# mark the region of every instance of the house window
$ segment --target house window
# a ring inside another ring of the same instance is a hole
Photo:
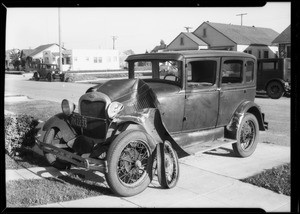
[[[235,83],[241,83],[242,81],[243,62],[242,60],[227,60],[223,63],[222,72],[222,83],[230,83],[228,84]]]
[[[98,63],[102,63],[102,57],[98,57]]]
[[[94,63],[97,63],[97,57],[94,57]]]
[[[78,58],[76,57],[74,57],[74,61],[78,61]]]
[[[203,37],[206,37],[206,28],[204,28],[203,31]]]
[[[66,57],[66,64],[71,64],[71,58],[70,57]]]
[[[247,61],[246,68],[246,82],[252,82],[254,78],[254,62],[252,61]]]
[[[111,63],[109,62],[111,62],[111,57],[107,57],[107,62]]]
[[[117,57],[115,55],[113,58],[114,63],[115,62],[117,62]]]
[[[262,51],[258,50],[258,57],[260,60],[261,56],[261,52]]]
[[[252,54],[252,50],[248,50],[248,53],[251,54]]]
[[[264,51],[264,58],[269,58],[269,51]]]
[[[184,38],[182,36],[180,39],[180,45],[184,45]]]
[[[89,57],[86,57],[86,61],[89,61]]]

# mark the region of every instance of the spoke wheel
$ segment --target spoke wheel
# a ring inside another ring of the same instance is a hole
[[[113,191],[116,194],[120,196],[132,196],[144,191],[152,180],[152,169],[153,161],[152,154],[155,147],[154,141],[152,139],[148,134],[142,131],[136,130],[128,130],[118,135],[111,144],[108,150],[107,155],[107,173],[105,174],[107,183]]]
[[[158,180],[160,184],[163,188],[171,188],[175,187],[178,181],[179,177],[179,167],[178,158],[177,154],[172,147],[170,142],[166,141],[164,143],[160,143],[157,147],[157,168]]]
[[[284,93],[284,89],[281,83],[277,81],[272,81],[274,82],[270,82],[267,87],[267,94],[270,98],[274,99],[278,99],[282,97]]]
[[[256,118],[253,114],[247,113],[246,113],[240,124],[238,129],[236,139],[237,137],[237,143],[233,143],[233,148],[237,156],[243,157],[247,157],[251,155],[255,150],[258,142],[258,138],[259,132],[258,123]]]

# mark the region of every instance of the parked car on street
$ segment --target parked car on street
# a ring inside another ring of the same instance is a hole
[[[68,168],[71,164],[104,173],[110,187],[118,196],[131,196],[139,193],[146,189],[156,173],[160,184],[164,188],[171,188],[175,186],[179,178],[179,168],[178,159],[193,153],[207,151],[225,144],[231,144],[236,155],[240,157],[248,157],[255,151],[259,137],[259,132],[267,129],[268,125],[260,108],[254,101],[256,92],[256,58],[250,54],[230,51],[206,51],[197,51],[169,52],[131,55],[127,58],[129,79],[110,80],[102,84],[96,85],[88,89],[80,98],[78,104],[78,114],[75,110],[75,104],[65,99],[61,102],[62,112],[49,119],[42,127],[37,136],[37,143],[44,151],[45,156],[51,165],[61,169]],[[141,65],[147,65],[152,72],[150,76],[137,77],[136,70]]]
[[[267,95],[271,98],[274,99],[278,99],[284,95],[284,93],[290,94],[291,87],[290,58],[271,58],[267,59],[258,59],[257,78],[257,91],[266,91]]]
[[[46,79],[50,82],[55,81],[64,81],[64,73],[61,72],[58,67],[57,64],[51,64],[39,63],[41,64],[37,64],[37,66],[36,70],[33,75],[34,79],[37,81],[39,81],[41,79]]]

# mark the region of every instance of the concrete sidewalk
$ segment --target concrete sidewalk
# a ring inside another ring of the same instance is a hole
[[[247,158],[237,158],[233,156],[230,147],[224,147],[201,154],[189,156],[185,158],[180,159],[180,178],[176,187],[172,189],[162,189],[155,178],[146,190],[137,196],[123,198],[105,195],[72,201],[43,205],[38,207],[179,207],[218,208],[236,208],[240,207],[257,208],[261,208],[268,212],[290,212],[290,197],[262,188],[242,182],[236,179],[244,178],[259,173],[264,170],[289,162],[290,158],[290,147],[286,147],[260,143],[253,155]],[[83,169],[73,168],[67,171],[59,171],[51,167],[37,167],[33,168],[16,170],[6,170],[6,182],[17,179],[39,179],[49,177],[56,177],[71,174],[83,174],[85,179],[97,181],[107,187],[104,177],[101,173],[95,173]]]

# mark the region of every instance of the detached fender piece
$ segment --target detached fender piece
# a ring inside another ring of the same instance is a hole
[[[259,124],[259,130],[262,131],[266,131],[264,130],[268,129],[268,123],[264,121],[264,115],[261,111],[260,107],[255,103],[251,101],[247,101],[243,103],[236,109],[236,110],[229,123],[226,127],[229,132],[234,133],[236,132],[241,121],[245,113],[248,113],[246,112],[253,114],[256,118]]]
[[[45,122],[44,126],[43,127],[43,131],[46,131],[52,128],[52,127],[56,127],[61,130],[62,136],[62,137],[66,143],[67,142],[73,139],[78,135],[76,133],[68,123],[67,121],[68,119],[66,115],[62,113],[60,113],[55,115]]]
[[[161,118],[159,110],[155,108],[146,108],[134,113],[129,115],[124,115],[117,117],[112,121],[111,126],[113,126],[117,127],[123,124],[128,123],[132,123],[136,124],[140,126],[154,139],[157,144],[159,143],[163,143],[164,141],[168,140],[177,153],[179,157],[182,157],[188,155],[175,141],[171,136],[165,127]]]

